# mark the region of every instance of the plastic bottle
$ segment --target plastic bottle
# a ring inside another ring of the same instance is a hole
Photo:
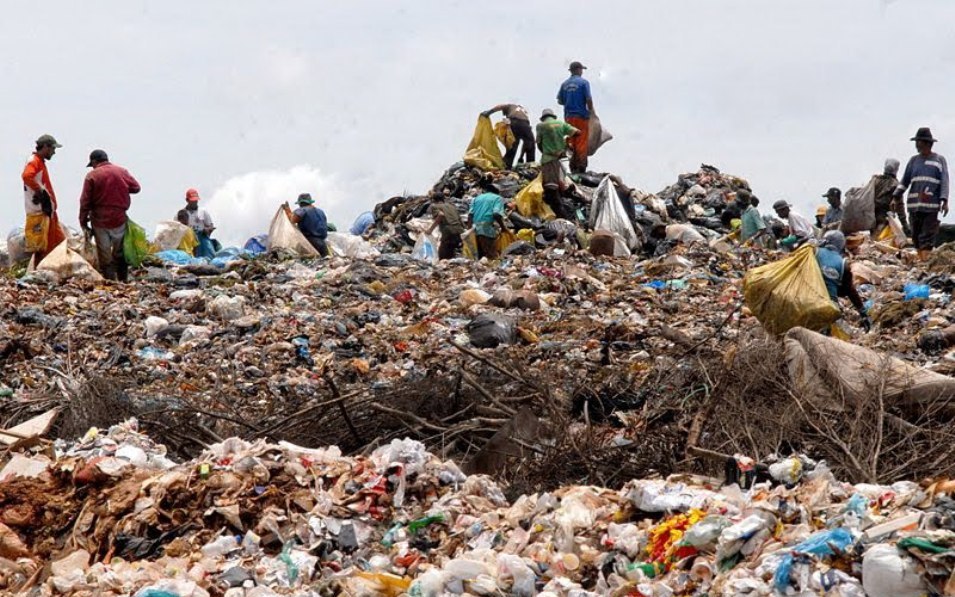
[[[445,518],[444,513],[440,513],[428,516],[415,520],[408,524],[408,531],[411,533],[415,533],[424,528],[434,523],[444,522]]]
[[[218,538],[202,547],[201,551],[205,556],[210,557],[223,556],[238,549],[240,545],[235,536],[228,535],[218,537]]]

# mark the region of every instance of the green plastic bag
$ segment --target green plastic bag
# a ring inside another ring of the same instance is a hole
[[[129,267],[136,268],[140,267],[143,261],[149,253],[149,244],[146,235],[145,230],[140,226],[131,220],[127,220],[126,229],[123,241],[123,252],[124,258]]]

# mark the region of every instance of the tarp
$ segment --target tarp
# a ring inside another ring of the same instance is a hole
[[[483,170],[496,170],[504,167],[504,161],[489,117],[480,115],[477,122],[473,136],[467,148],[463,160],[466,165],[479,168]]]
[[[588,138],[588,155],[593,156],[601,146],[613,139],[613,135],[609,131],[602,127],[601,121],[596,114],[592,114],[589,121]]]
[[[291,221],[285,212],[284,208],[280,206],[271,222],[268,235],[268,251],[285,251],[301,257],[318,257],[319,253]]]
[[[544,220],[554,220],[556,216],[552,209],[543,200],[543,187],[541,174],[540,174],[513,197],[515,205],[519,213],[526,218],[538,217]]]
[[[770,333],[780,335],[795,327],[804,327],[816,330],[824,330],[840,316],[840,310],[830,299],[815,254],[815,248],[810,245],[804,245],[787,258],[749,270],[743,281],[745,304]]]
[[[845,234],[872,230],[875,226],[875,177],[865,187],[849,189],[845,194],[843,209],[843,215],[840,230]]]
[[[795,394],[816,400],[819,405],[837,409],[841,401],[831,399],[844,397],[858,405],[867,404],[881,392],[887,405],[910,405],[925,404],[940,398],[950,399],[955,393],[955,378],[924,370],[898,359],[867,348],[839,340],[802,328],[794,328],[785,335],[786,359]],[[955,407],[949,406],[949,413],[955,412]]]
[[[594,194],[590,216],[590,228],[595,230],[600,229],[612,232],[620,236],[630,251],[634,251],[640,249],[642,245],[640,238],[636,233],[608,175],[599,184]],[[619,255],[615,248],[615,256],[627,256]]]
[[[36,267],[36,271],[50,271],[61,281],[74,277],[93,281],[102,281],[102,277],[89,262],[88,262],[78,253],[69,248],[67,242],[60,242]]]

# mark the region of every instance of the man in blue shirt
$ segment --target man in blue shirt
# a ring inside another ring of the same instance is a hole
[[[299,229],[312,246],[317,250],[322,257],[328,257],[328,249],[326,243],[328,232],[328,227],[325,213],[314,205],[315,201],[308,193],[301,193],[296,201],[299,206],[292,214],[291,220]]]
[[[895,192],[895,197],[900,199],[908,188],[907,204],[910,218],[913,244],[918,251],[920,261],[926,261],[934,246],[939,227],[939,211],[944,218],[948,213],[949,185],[949,176],[946,159],[932,150],[936,140],[928,127],[918,128],[917,135],[910,140],[916,142],[918,154],[910,158],[901,181]]]
[[[580,131],[579,135],[570,140],[573,153],[570,163],[570,169],[572,173],[582,173],[586,171],[588,159],[589,121],[594,108],[589,82],[581,76],[586,67],[577,61],[570,63],[571,76],[562,83],[557,98],[558,104],[564,107],[564,121]]]

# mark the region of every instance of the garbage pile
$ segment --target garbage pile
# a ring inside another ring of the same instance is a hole
[[[752,194],[749,183],[743,178],[722,173],[716,167],[704,164],[698,172],[680,175],[675,183],[655,195],[627,186],[621,178],[613,174],[589,172],[568,178],[568,188],[562,193],[563,213],[575,214],[568,222],[580,228],[578,246],[588,247],[590,235],[582,232],[606,229],[618,235],[625,251],[616,256],[629,256],[631,252],[648,256],[664,255],[683,239],[684,229],[672,230],[662,239],[656,240],[653,229],[674,223],[689,226],[693,240],[716,241],[733,230],[733,220],[740,217],[741,211],[735,200],[742,193]],[[378,247],[384,252],[410,251],[430,216],[430,197],[448,190],[450,201],[461,214],[468,214],[472,198],[483,192],[478,185],[481,176],[489,175],[494,178],[494,190],[513,206],[508,215],[511,226],[520,240],[538,250],[552,246],[560,234],[550,223],[558,216],[545,202],[537,165],[518,165],[512,170],[487,171],[460,161],[450,167],[427,194],[420,196],[397,196],[375,207],[376,230],[373,236]],[[618,212],[607,217],[607,211]]]
[[[365,456],[347,457],[337,447],[311,448],[232,438],[211,445],[196,458],[175,466],[132,420],[103,431],[92,429],[78,442],[62,442],[21,457],[20,474],[0,472],[0,590],[6,593],[45,595],[127,594],[144,596],[399,595],[734,595],[798,594],[889,597],[950,594],[955,586],[955,483],[945,480],[922,486],[906,481],[888,486],[838,482],[824,463],[794,456],[754,472],[745,458],[731,463],[741,475],[725,486],[719,479],[689,475],[630,481],[619,490],[575,484],[510,500],[491,478],[464,474],[454,462],[439,459],[413,439],[395,439]]]

